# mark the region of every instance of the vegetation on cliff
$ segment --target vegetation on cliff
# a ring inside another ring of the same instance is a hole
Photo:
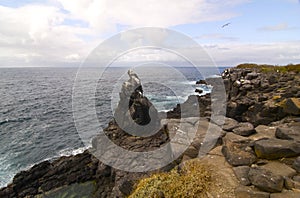
[[[257,69],[262,72],[289,72],[293,71],[298,73],[299,71],[300,73],[300,64],[290,64],[283,66],[275,65],[260,64],[248,63],[244,63],[236,66],[236,67],[241,69],[248,68]]]
[[[206,165],[202,163],[198,160],[189,160],[184,163],[181,168],[176,167],[168,173],[161,173],[153,174],[151,177],[140,180],[137,186],[135,191],[128,197],[132,198],[153,197],[207,197],[206,193],[209,189],[211,185],[211,173],[209,169]]]

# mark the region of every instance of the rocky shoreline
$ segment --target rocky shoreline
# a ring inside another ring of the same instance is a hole
[[[299,71],[264,71],[258,67],[250,68],[241,68],[237,67],[225,70],[221,75],[225,86],[227,100],[225,117],[219,116],[211,118],[211,95],[197,96],[190,96],[187,101],[166,114],[168,118],[161,120],[161,127],[158,133],[149,137],[138,137],[127,134],[121,129],[115,121],[111,121],[104,132],[114,143],[128,150],[137,151],[154,150],[168,143],[178,132],[178,127],[183,130],[182,136],[178,135],[170,149],[175,154],[185,136],[189,134],[191,129],[195,129],[196,133],[185,152],[178,158],[170,164],[158,170],[151,170],[147,172],[128,172],[116,169],[102,163],[94,156],[106,154],[95,152],[102,147],[101,136],[93,139],[93,148],[74,156],[62,157],[51,162],[46,161],[34,166],[29,170],[18,173],[7,187],[0,189],[0,197],[62,197],[62,195],[66,197],[126,197],[133,193],[139,180],[150,176],[154,173],[167,172],[178,166],[196,158],[206,164],[219,164],[214,171],[223,177],[225,181],[212,181],[225,191],[208,190],[204,197],[269,197],[273,198],[282,197],[300,197],[300,78]],[[120,98],[125,100],[128,95],[129,101],[130,116],[139,124],[145,124],[150,122],[148,112],[152,105],[144,95],[139,81],[132,72],[127,85],[134,85],[125,87],[120,94]],[[208,154],[199,159],[199,152],[203,146],[208,126],[213,131],[221,131],[210,136],[212,147]],[[127,120],[125,115],[118,114],[124,126],[132,127],[132,123]],[[181,110],[184,106],[190,114],[182,114]],[[194,107],[195,101],[200,105],[196,113]],[[111,153],[112,158],[120,158],[117,154]],[[164,193],[160,191],[160,196],[164,198]],[[210,84],[209,80],[200,82]],[[157,115],[157,111],[152,109],[153,113]],[[123,107],[119,105],[120,113]],[[226,121],[220,124],[219,120]]]

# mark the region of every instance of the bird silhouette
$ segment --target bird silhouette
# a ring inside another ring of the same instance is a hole
[[[231,24],[232,23],[227,23],[223,25],[222,24],[222,28],[223,28]]]

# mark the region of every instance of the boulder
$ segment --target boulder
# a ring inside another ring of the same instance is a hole
[[[260,189],[264,191],[273,193],[276,192],[281,192],[283,188],[284,183],[284,179],[282,176],[278,175],[276,175],[270,171],[264,169],[259,167],[254,167],[256,168],[251,168],[248,175],[249,179],[253,185]]]
[[[256,133],[255,133],[248,137],[255,141],[263,138],[275,138],[275,135],[276,127],[263,125],[260,125],[255,128]]]
[[[272,138],[270,139],[265,138],[267,139],[261,139],[254,142],[254,149],[257,156],[257,157],[267,159],[277,159],[290,157],[294,157],[300,154],[300,144],[297,142],[289,140],[284,140]]]
[[[233,129],[233,132],[238,135],[244,136],[248,136],[256,132],[255,131],[255,130],[252,124],[248,122],[243,122],[245,123],[239,123],[237,127]]]
[[[192,159],[197,157],[199,153],[199,150],[192,145],[190,145],[187,149],[186,151],[185,149],[184,155],[185,155]]]
[[[202,84],[207,85],[207,82],[206,81],[201,79],[202,80],[199,80],[195,83],[198,84]]]
[[[300,173],[300,156],[296,158],[293,164],[293,168],[298,172]]]
[[[300,99],[298,98],[289,98],[285,100],[280,104],[283,106],[284,112],[288,113],[289,114],[296,115],[300,115]]]
[[[269,161],[267,164],[260,166],[266,170],[270,171],[276,175],[280,175],[284,177],[291,177],[296,175],[296,171],[285,164],[275,161]]]
[[[269,198],[270,194],[271,193],[260,191],[259,190],[252,187],[244,186],[238,186],[235,190],[235,197],[238,198]]]
[[[222,127],[223,130],[231,132],[233,129],[237,128],[239,123],[235,120],[231,118],[227,118],[226,116],[224,124]]]
[[[167,117],[170,118],[178,118],[195,117],[199,117],[199,115],[203,117],[205,116],[205,112],[208,110],[210,110],[211,101],[210,94],[205,94],[207,95],[198,96],[200,95],[192,95],[188,96],[188,98],[185,102],[181,104],[177,104],[177,106],[172,110],[167,112]]]
[[[134,182],[131,180],[125,180],[124,182],[123,180],[119,186],[119,189],[122,193],[123,194],[127,196],[128,196],[132,193],[134,185]]]
[[[224,146],[222,148],[222,152],[225,157],[226,160],[230,165],[235,166],[250,165],[254,163],[257,159],[256,157],[251,150],[251,148],[250,147],[246,147],[243,145],[234,143],[226,146]]]
[[[248,73],[246,77],[247,80],[252,80],[258,77],[258,74],[255,72],[250,72],[252,73]]]
[[[195,92],[201,94],[203,93],[203,90],[201,89],[197,89],[199,88],[195,89]]]
[[[278,82],[278,78],[277,75],[272,74],[272,76],[271,74],[268,78],[268,81],[270,85],[274,84]]]
[[[251,165],[253,163],[257,160],[255,155],[253,151],[249,145],[250,141],[250,139],[231,133],[227,133],[225,137],[223,139],[223,143],[222,152],[226,160],[230,165],[235,166]]]
[[[270,196],[270,198],[299,198],[300,196],[300,192],[287,191],[289,192],[277,193],[272,193]]]
[[[300,175],[296,175],[298,176],[294,176],[293,179],[295,181],[300,182]]]
[[[224,138],[223,136],[223,141],[224,145],[226,145],[232,143],[239,143],[249,145],[251,141],[252,140],[248,137],[241,136],[233,133],[232,132],[228,132],[228,134],[227,132]]]
[[[245,186],[251,185],[251,183],[248,177],[248,174],[250,170],[250,167],[248,166],[237,166],[239,167],[234,167],[233,170],[235,175],[239,181],[240,183],[241,184]]]
[[[284,184],[286,189],[290,190],[295,189],[296,189],[300,190],[300,182],[288,177],[285,177],[285,184]]]
[[[291,123],[285,126],[279,127],[276,128],[276,132],[275,134],[277,138],[282,139],[289,140],[293,140],[299,142],[300,142],[300,123]]]

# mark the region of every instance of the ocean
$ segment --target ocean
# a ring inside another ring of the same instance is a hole
[[[78,135],[74,122],[72,104],[72,94],[73,86],[77,75],[77,68],[52,68],[0,68],[0,94],[1,98],[0,109],[0,145],[2,145],[0,152],[0,187],[6,186],[17,172],[28,168],[37,163],[47,159],[54,159],[60,156],[75,154],[81,152],[90,146],[91,139],[96,134],[88,134],[90,130],[88,117],[82,117],[87,123],[86,133],[85,137]],[[198,70],[192,67],[179,67],[174,69],[175,73],[158,68],[143,68],[134,70],[141,79],[145,94],[159,111],[167,111],[175,107],[176,104],[184,102],[188,96],[195,93],[195,88],[200,88],[204,90],[203,94],[210,92],[211,87],[203,85],[195,85],[196,81],[203,78],[201,74]],[[95,68],[86,68],[82,70],[84,78],[80,84],[83,98],[85,91],[91,89],[89,79],[96,77],[99,79],[94,100],[98,120],[102,128],[107,125],[113,114],[112,112],[118,101],[118,93],[121,89],[122,83],[128,79],[126,72],[128,68],[116,67],[109,67],[101,76]],[[201,71],[207,72],[210,68],[206,68]],[[221,73],[225,68],[219,68]],[[175,75],[176,72],[180,72],[180,75]]]

